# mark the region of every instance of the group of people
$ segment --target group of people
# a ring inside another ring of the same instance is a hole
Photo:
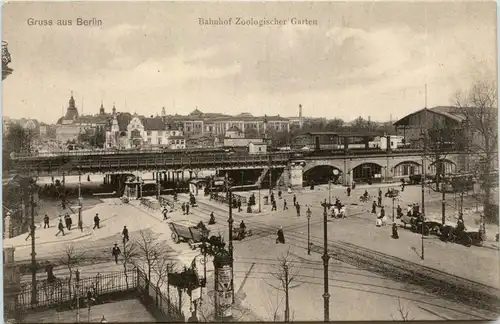
[[[335,203],[330,207],[330,216],[333,218],[346,218],[347,216],[347,214],[346,205],[341,203],[340,199],[336,197],[335,199]],[[326,198],[324,203],[326,204]]]

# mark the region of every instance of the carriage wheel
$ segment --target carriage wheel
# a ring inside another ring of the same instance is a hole
[[[464,243],[466,247],[468,247],[472,246],[472,237],[471,239],[470,235],[466,235],[464,239]]]
[[[174,231],[171,235],[172,240],[173,238],[174,243],[178,244],[180,241],[179,237],[178,236]]]

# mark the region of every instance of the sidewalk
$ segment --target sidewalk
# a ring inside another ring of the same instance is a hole
[[[35,243],[37,246],[45,244],[61,243],[73,241],[78,241],[88,237],[93,234],[86,229],[82,233],[77,227],[73,227],[72,231],[64,230],[65,235],[60,234],[56,237],[55,234],[58,230],[53,226],[50,228],[45,229],[39,227],[35,231]],[[3,240],[3,247],[12,246],[16,248],[22,248],[26,247],[31,246],[31,236],[26,240],[29,234],[25,233],[14,237]]]

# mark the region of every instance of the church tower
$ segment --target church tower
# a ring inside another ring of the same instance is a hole
[[[165,107],[163,107],[161,113],[161,117],[164,117],[162,118],[166,117],[166,112]]]
[[[78,111],[76,107],[74,98],[73,97],[73,93],[71,90],[71,97],[69,101],[69,103],[66,114],[64,118],[66,120],[74,120],[78,118],[79,116]]]
[[[302,106],[303,105],[299,104],[299,127],[302,128],[303,126],[303,121],[302,110]]]
[[[103,108],[103,103],[101,100],[101,104],[99,112],[100,115],[104,115],[105,113],[104,106]]]
[[[115,103],[113,103],[112,114],[115,115],[116,115],[116,112]]]

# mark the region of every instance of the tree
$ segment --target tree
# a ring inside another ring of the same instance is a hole
[[[34,135],[31,130],[28,130],[22,127],[20,124],[15,123],[11,125],[7,133],[3,138],[3,166],[4,170],[8,170],[12,164],[11,157],[11,153],[18,153],[31,154],[33,150]]]
[[[484,226],[485,221],[498,224],[497,212],[493,206],[491,200],[492,190],[495,183],[493,172],[498,167],[497,163],[498,155],[498,118],[497,95],[497,87],[496,82],[484,81],[475,83],[465,94],[461,92],[457,92],[455,99],[458,111],[464,118],[464,126],[468,133],[467,148],[467,153],[472,156],[477,163],[475,168],[482,184],[482,188],[484,192],[483,201],[484,208],[482,216],[481,229],[484,234],[485,229]]]
[[[78,137],[78,142],[82,143],[86,143],[92,147],[97,147],[102,148],[104,145],[106,137],[105,131],[104,127],[99,126],[95,128],[86,128]]]
[[[76,251],[74,244],[70,244],[72,245],[67,246],[65,250],[62,258],[60,264],[66,266],[68,270],[69,274],[68,281],[68,293],[71,298],[72,294],[72,281],[74,269],[79,265],[85,260],[85,253]]]
[[[166,245],[161,241],[150,231],[141,230],[139,233],[139,237],[136,242],[138,252],[139,256],[138,259],[142,261],[146,268],[147,279],[146,288],[149,287],[152,277],[152,273],[155,267],[165,259],[167,255],[168,250]]]
[[[135,267],[136,265],[136,261],[139,257],[137,246],[135,242],[124,242],[122,254],[121,252],[121,264],[122,264],[126,282],[127,290],[129,289],[128,272],[129,266]]]
[[[411,321],[415,319],[413,318],[409,319],[409,312],[401,303],[401,301],[399,297],[398,300],[398,308],[397,308],[400,318],[398,321]],[[392,315],[391,313],[391,317],[392,317],[394,321],[397,321]]]
[[[285,322],[290,322],[289,296],[289,290],[300,286],[300,284],[292,286],[289,285],[296,279],[299,271],[295,269],[293,261],[291,259],[289,249],[286,254],[278,258],[278,269],[274,272],[270,272],[279,282],[278,286],[268,283],[267,284],[277,290],[284,292],[285,296],[285,310],[284,312]]]

